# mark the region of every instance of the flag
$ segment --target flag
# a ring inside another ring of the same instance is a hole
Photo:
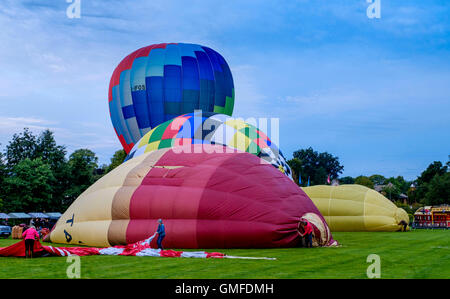
[[[328,175],[327,182],[329,185],[331,183],[330,179],[330,175]]]
[[[299,173],[299,185],[301,185],[302,184],[301,175]]]
[[[308,181],[307,185],[309,188],[310,184],[310,177],[308,175]]]

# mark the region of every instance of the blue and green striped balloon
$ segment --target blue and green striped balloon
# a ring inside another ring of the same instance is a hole
[[[234,84],[230,69],[224,58],[217,52],[207,47],[194,44],[176,43],[156,44],[141,48],[130,54],[121,61],[114,71],[110,81],[109,92],[109,104],[111,119],[117,135],[127,154],[138,140],[150,130],[160,124],[177,116],[199,110],[206,112],[213,112],[231,115],[234,107]]]

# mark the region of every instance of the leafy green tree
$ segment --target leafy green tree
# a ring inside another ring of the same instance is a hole
[[[80,149],[73,152],[70,156],[68,161],[69,175],[69,186],[67,190],[64,205],[66,207],[72,203],[79,195],[95,182],[94,172],[97,167],[98,159],[95,154],[95,153],[88,149]]]
[[[378,174],[374,174],[376,175],[373,175],[369,177],[375,185],[384,185],[386,181],[386,178],[383,176]]]
[[[21,133],[13,135],[12,139],[6,147],[6,159],[8,163],[8,168],[11,169],[13,168],[23,160],[27,158],[33,160],[38,157],[36,149],[37,147],[37,138],[28,128],[24,128],[24,131]]]
[[[292,159],[287,161],[287,162],[290,167],[292,171],[293,180],[299,185],[301,185],[299,179],[299,173],[301,173],[302,162],[298,158],[294,158]]]
[[[357,184],[365,186],[372,189],[374,188],[374,184],[372,180],[368,177],[366,176],[359,176],[355,178],[355,184]]]
[[[68,186],[68,171],[65,147],[57,145],[52,132],[48,129],[41,132],[39,136],[36,136],[26,127],[23,132],[18,134],[14,134],[12,139],[6,147],[6,159],[8,162],[9,171],[16,165],[27,158],[32,160],[39,158],[45,163],[49,165],[54,178],[52,188],[52,200],[48,204],[47,210],[61,210],[65,192]]]
[[[106,164],[102,164],[102,165],[95,169],[94,172],[94,182],[95,182],[104,176],[107,172],[108,165]]]
[[[27,158],[18,162],[11,171],[10,176],[6,178],[5,182],[8,196],[5,201],[5,205],[7,210],[11,211],[15,210],[20,211],[41,211],[46,209],[52,198],[52,185],[54,182],[54,177],[49,165],[43,162],[42,158],[37,158],[33,160]]]
[[[339,162],[339,158],[332,155],[326,152],[319,153],[310,147],[307,149],[303,149],[293,152],[293,158],[299,160],[297,161],[289,162],[296,167],[295,171],[302,180],[302,185],[306,186],[309,177],[311,185],[325,184],[329,174],[331,180],[339,177],[339,174],[343,172],[344,167]]]
[[[53,199],[48,208],[57,211],[62,209],[66,190],[68,188],[69,178],[69,170],[66,157],[66,150],[64,146],[57,145],[52,132],[47,129],[40,134],[37,140],[36,151],[36,155],[49,165],[55,178],[55,182],[52,187],[53,191]]]
[[[437,175],[441,175],[445,174],[448,170],[449,169],[447,165],[444,166],[440,161],[434,161],[433,163],[428,166],[426,170],[422,172],[421,176],[418,177],[417,182],[417,197],[421,200],[425,200],[426,195],[429,190],[429,184],[433,178]]]
[[[355,179],[354,178],[350,176],[346,176],[346,177],[339,178],[339,184],[353,184],[355,183]]]
[[[450,173],[447,172],[441,175],[435,175],[427,185],[427,191],[424,200],[427,205],[431,205],[450,204]]]
[[[116,151],[111,159],[111,163],[110,164],[106,169],[106,171],[107,173],[111,171],[123,163],[127,155],[125,151],[122,149]]]
[[[8,170],[6,165],[5,163],[4,156],[0,151],[0,198],[4,198],[5,194],[5,179],[7,178],[8,174]]]
[[[382,191],[390,200],[394,201],[398,199],[401,192],[397,185],[393,184],[392,182],[388,182],[383,188]]]
[[[393,184],[398,188],[400,192],[406,194],[412,182],[411,181],[407,181],[402,177],[404,176],[399,176],[395,177],[389,178],[385,181],[388,183],[390,182]]]
[[[432,180],[435,175],[442,175],[447,172],[448,168],[447,165],[443,166],[442,162],[438,161],[435,161],[431,164],[430,164],[424,172],[423,171],[421,175],[417,180],[418,184],[428,183]]]

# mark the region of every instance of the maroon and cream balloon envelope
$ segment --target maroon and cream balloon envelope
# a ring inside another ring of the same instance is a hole
[[[132,243],[147,238],[155,233],[158,225],[157,220],[162,219],[165,225],[166,235],[163,243],[165,248],[254,248],[293,247],[298,245],[300,239],[299,224],[301,218],[306,218],[313,224],[314,232],[313,244],[317,246],[327,246],[336,244],[324,219],[313,203],[303,191],[287,177],[268,163],[254,155],[244,152],[227,152],[225,147],[217,145],[193,145],[191,153],[180,152],[173,148],[162,149],[145,154],[127,161],[103,177],[79,196],[59,220],[49,236],[51,242],[89,245],[94,246],[108,246]]]

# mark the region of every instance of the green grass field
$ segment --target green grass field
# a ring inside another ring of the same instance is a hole
[[[341,243],[340,247],[328,248],[250,249],[215,250],[229,255],[263,257],[274,257],[278,260],[193,259],[181,258],[132,257],[122,256],[93,256],[81,257],[81,278],[182,278],[197,279],[201,278],[230,279],[247,279],[264,278],[268,279],[303,278],[367,278],[366,272],[369,265],[366,261],[368,254],[378,254],[381,259],[381,278],[450,278],[450,231],[416,230],[418,231],[389,233],[385,232],[373,233],[362,232],[358,233],[337,232],[332,235]],[[49,257],[33,259],[13,258],[0,258],[0,278],[67,278],[66,271],[68,264],[65,257]],[[0,239],[0,247],[5,247],[18,241],[9,239]]]

